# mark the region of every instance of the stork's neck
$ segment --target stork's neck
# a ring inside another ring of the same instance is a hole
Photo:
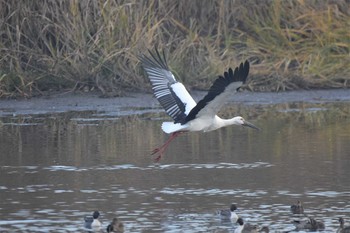
[[[210,126],[203,129],[202,127],[201,130],[204,130],[206,132],[211,131],[224,127],[229,126],[234,124],[239,125],[238,121],[237,123],[238,117],[236,117],[229,119],[223,119],[217,116],[215,116],[214,122]]]
[[[220,127],[223,127],[233,125],[240,125],[237,120],[238,120],[239,117],[235,117],[230,119],[226,119],[218,118],[221,120],[219,120],[222,126]]]

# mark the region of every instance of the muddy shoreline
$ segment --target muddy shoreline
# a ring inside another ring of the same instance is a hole
[[[29,99],[15,100],[0,100],[0,116],[23,115],[58,113],[72,111],[90,111],[117,112],[122,108],[141,108],[145,109],[160,108],[159,104],[152,94],[144,93],[128,93],[126,97],[104,98],[100,98],[98,93],[71,93],[69,94],[59,94],[48,97],[37,97]],[[300,102],[328,103],[329,102],[350,102],[350,89],[333,89],[331,90],[305,90],[275,93],[269,92],[260,93],[244,91],[232,96],[229,101],[233,103],[251,105],[271,105],[283,103]],[[205,92],[196,91],[191,93],[197,101],[207,93]]]

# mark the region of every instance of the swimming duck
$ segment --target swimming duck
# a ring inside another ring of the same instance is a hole
[[[294,214],[302,214],[304,213],[304,209],[302,205],[300,200],[298,200],[297,203],[292,205],[291,208],[291,212]]]
[[[85,224],[84,222],[84,227],[90,229],[96,230],[100,230],[101,228],[101,223],[98,219],[100,215],[101,214],[97,211],[94,211],[92,215],[93,216],[85,216],[84,218]]]
[[[112,222],[108,225],[106,229],[108,233],[112,232],[116,233],[120,233],[124,232],[124,225],[119,219],[115,217],[116,218],[113,218]]]
[[[339,217],[339,220],[338,220],[340,224],[340,226],[338,230],[337,229],[337,233],[350,233],[350,226],[344,226],[344,219],[341,217]]]
[[[315,219],[311,217],[306,221],[294,221],[296,225],[296,230],[310,230],[314,231],[319,230],[324,230],[325,228],[325,226],[323,222],[315,220]]]
[[[258,231],[261,232],[269,233],[269,227],[268,226],[264,226]]]
[[[247,223],[244,223],[243,219],[242,218],[238,218],[237,223],[240,225],[235,229],[234,233],[258,233],[258,227],[256,226],[251,225]]]
[[[231,204],[230,209],[226,209],[218,211],[218,212],[223,219],[229,219],[233,222],[237,222],[238,218],[238,216],[235,211],[236,209],[237,211],[237,206],[235,204]]]

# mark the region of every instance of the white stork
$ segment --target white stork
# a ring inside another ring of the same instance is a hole
[[[143,67],[146,72],[151,83],[154,94],[169,116],[173,118],[174,122],[163,122],[162,129],[165,133],[171,134],[168,140],[160,147],[153,150],[152,155],[159,153],[158,157],[154,160],[159,161],[163,155],[170,142],[180,134],[184,132],[193,131],[201,131],[206,132],[215,130],[219,128],[231,125],[238,125],[247,126],[258,130],[259,128],[250,123],[240,116],[229,119],[223,119],[216,115],[227,99],[231,94],[237,91],[246,80],[249,72],[249,62],[245,61],[233,71],[230,67],[227,72],[224,72],[224,76],[219,76],[214,82],[206,96],[197,103],[193,99],[186,89],[183,84],[177,81],[169,68],[166,61],[164,51],[162,57],[156,49],[154,54],[149,50],[150,57],[143,55],[139,57]]]

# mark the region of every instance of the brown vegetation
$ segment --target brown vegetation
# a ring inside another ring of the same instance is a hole
[[[45,0],[41,1],[11,0],[0,0],[1,29],[0,42],[0,97],[20,96],[29,97],[34,94],[52,90],[90,90],[97,88],[105,95],[121,95],[126,90],[146,90],[150,87],[139,66],[137,56],[156,46],[168,51],[169,65],[187,86],[202,89],[208,88],[212,81],[228,67],[235,66],[244,59],[248,59],[252,62],[251,79],[247,88],[252,90],[273,91],[307,88],[329,88],[350,87],[350,8],[346,0],[331,1],[302,0],[251,1],[239,0],[235,1],[169,0],[156,1],[116,0],[99,1],[95,0]]]

